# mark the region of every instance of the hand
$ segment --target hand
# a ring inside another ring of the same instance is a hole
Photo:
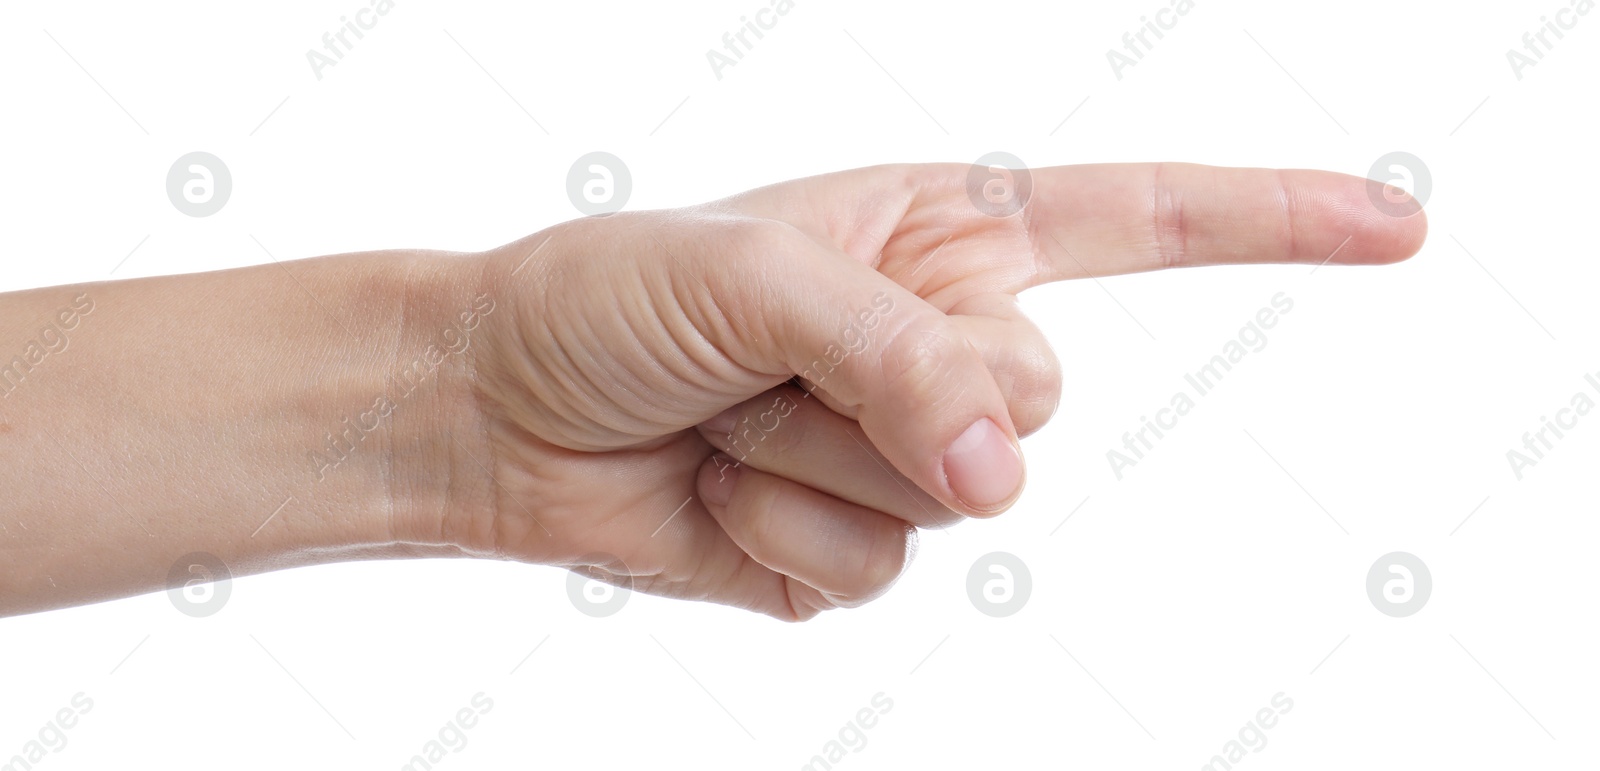
[[[967,192],[967,165],[894,165],[855,170],[775,185],[702,206],[576,220],[493,251],[484,259],[481,285],[504,309],[488,318],[474,360],[481,425],[459,437],[457,469],[489,469],[452,504],[444,529],[468,552],[570,567],[647,592],[727,603],[794,621],[879,596],[901,572],[915,545],[915,528],[1001,512],[1020,495],[1024,471],[1016,439],[1045,423],[1059,399],[1061,374],[1042,334],[1016,310],[1016,293],[1049,281],[1194,265],[1278,262],[1372,264],[1399,261],[1419,250],[1426,228],[1422,215],[1394,218],[1373,206],[1367,180],[1327,172],[1226,169],[1177,164],[1036,168],[1027,206],[1008,217],[980,213]]]

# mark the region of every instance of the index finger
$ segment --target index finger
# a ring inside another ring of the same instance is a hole
[[[1402,260],[1418,252],[1426,235],[1426,219],[1419,204],[1405,192],[1363,178],[1326,171],[1229,168],[1177,163],[1153,163],[1059,167],[1034,171],[1032,199],[1022,213],[1032,210],[1029,226],[1042,263],[1035,283],[1188,266],[1259,263],[1386,264]]]
[[[1326,171],[1215,167],[1181,162],[1059,166],[1031,169],[1014,174],[1020,208],[1006,216],[991,216],[974,199],[972,166],[961,164],[894,164],[833,173],[758,189],[735,199],[825,239],[861,260],[873,260],[896,238],[925,232],[933,246],[952,234],[951,251],[992,259],[1001,251],[1021,243],[1033,258],[1020,275],[1011,265],[1005,283],[1021,282],[1012,291],[1052,281],[1188,266],[1255,263],[1384,264],[1402,260],[1419,251],[1427,230],[1420,204],[1404,192],[1364,178]]]

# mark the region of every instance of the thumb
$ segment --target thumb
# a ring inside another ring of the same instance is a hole
[[[766,253],[719,260],[714,270],[703,270],[704,287],[713,293],[713,305],[733,322],[704,330],[715,344],[742,366],[772,374],[797,374],[835,401],[855,408],[864,433],[862,455],[869,440],[899,471],[951,509],[972,516],[992,515],[1009,507],[1020,495],[1025,469],[1007,404],[982,355],[951,318],[877,271],[780,223],[764,221],[758,227],[768,231],[755,239]],[[781,429],[781,414],[777,426],[741,426],[766,433]]]

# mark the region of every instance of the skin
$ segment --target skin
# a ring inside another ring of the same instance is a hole
[[[85,295],[95,305],[64,332],[69,344],[41,361],[0,400],[0,444],[10,461],[0,469],[0,614],[26,613],[164,589],[175,562],[197,550],[220,557],[233,576],[337,560],[465,555],[563,566],[646,592],[734,605],[790,621],[867,601],[887,590],[913,554],[916,530],[1000,513],[1021,495],[1023,471],[1017,439],[1043,426],[1061,398],[1061,368],[1040,331],[1017,311],[1016,294],[1046,282],[1177,267],[1237,263],[1386,264],[1414,255],[1427,232],[1419,207],[1398,218],[1375,208],[1370,181],[1327,172],[1142,164],[1035,168],[1027,206],[1006,218],[982,214],[968,197],[966,164],[877,166],[782,183],[702,205],[570,221],[485,253],[389,252],[345,255],[209,273],[23,291],[0,297],[0,366],[39,337],[42,323]]]

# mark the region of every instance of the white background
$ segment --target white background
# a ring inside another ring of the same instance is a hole
[[[1002,149],[1034,165],[1153,160],[1331,169],[1363,176],[1388,151],[1414,152],[1431,170],[1430,239],[1411,262],[1386,268],[1267,266],[1180,271],[1053,285],[1023,297],[1066,367],[1068,392],[1053,424],[1026,443],[1032,485],[1011,514],[925,535],[921,554],[894,591],[873,605],[794,626],[723,608],[634,595],[620,614],[599,620],[577,612],[558,569],[463,560],[344,564],[238,579],[222,613],[200,620],[179,614],[163,594],[0,621],[0,762],[17,752],[80,690],[95,703],[42,768],[154,767],[401,767],[478,691],[495,704],[440,767],[801,768],[879,691],[894,705],[837,767],[1200,768],[1280,691],[1295,703],[1241,768],[1565,768],[1596,753],[1595,483],[1600,417],[1588,417],[1518,482],[1505,456],[1600,370],[1600,304],[1594,303],[1595,88],[1600,12],[1592,12],[1518,81],[1505,55],[1568,1],[1486,4],[1355,2],[1328,5],[1202,0],[1119,81],[1105,55],[1166,3],[865,4],[803,0],[737,65],[715,78],[705,54],[765,0],[606,4],[399,3],[319,82],[304,55],[362,3],[8,3],[0,13],[0,205],[6,290],[265,263],[252,235],[281,259],[387,247],[488,248],[577,214],[564,192],[568,165],[591,149],[616,153],[633,169],[632,209],[683,205],[798,176],[890,161],[966,161]],[[1105,458],[1279,291],[1296,302],[1268,339],[1119,482]],[[168,166],[195,149],[217,154],[233,172],[233,196],[221,213],[199,220],[176,212],[163,190]],[[1394,550],[1414,553],[1431,568],[1434,594],[1419,614],[1399,619],[1380,614],[1365,595],[1368,567]],[[993,551],[1013,552],[1031,568],[1032,597],[1020,614],[998,620],[976,612],[965,587],[973,561]]]

